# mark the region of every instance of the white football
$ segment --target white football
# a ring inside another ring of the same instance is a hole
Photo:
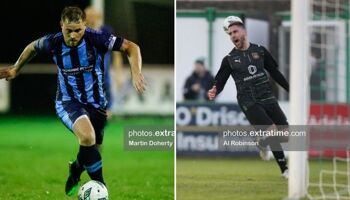
[[[91,180],[80,187],[78,194],[78,200],[108,200],[108,193],[107,189],[104,184],[98,181],[92,180]]]
[[[228,32],[229,26],[234,23],[238,23],[243,24],[243,22],[239,17],[233,16],[227,16],[229,17],[225,18],[223,25],[224,30],[227,34]]]

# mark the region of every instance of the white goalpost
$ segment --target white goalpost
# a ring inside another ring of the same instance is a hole
[[[294,0],[290,2],[292,7],[291,18],[292,22],[291,29],[291,53],[290,57],[291,62],[290,83],[290,125],[307,125],[309,102],[309,86],[308,88],[309,82],[309,30],[308,26],[309,18],[309,0]],[[289,154],[289,169],[288,192],[288,200],[300,199],[306,195],[307,187],[306,183],[307,177],[307,151],[291,151]]]
[[[288,195],[289,200],[309,199],[313,200],[320,199],[324,200],[331,199],[350,199],[350,151],[349,146],[348,134],[350,107],[350,9],[350,0],[291,0],[291,8],[290,75],[290,125],[320,125],[324,127],[334,128],[345,127],[345,132],[339,131],[333,132],[329,130],[318,132],[308,141],[311,148],[307,151],[295,151],[289,152],[289,170]],[[317,143],[321,149],[315,148]]]

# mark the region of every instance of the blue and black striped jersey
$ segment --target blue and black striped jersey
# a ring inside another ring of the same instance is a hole
[[[56,34],[50,34],[38,39],[35,43],[35,50],[39,53],[44,53],[52,55],[54,61],[57,66],[58,80],[56,103],[61,103],[64,101],[74,100],[84,104],[92,105],[96,108],[106,108],[107,102],[105,95],[106,90],[104,82],[104,75],[106,67],[104,63],[105,55],[109,50],[120,50],[121,46],[123,42],[123,38],[112,35],[107,33],[86,28],[85,33],[79,44],[75,47],[70,47],[66,46],[61,32]]]

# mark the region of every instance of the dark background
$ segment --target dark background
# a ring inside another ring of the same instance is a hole
[[[131,40],[139,44],[141,48],[143,57],[143,62],[150,64],[174,64],[174,9],[172,4],[165,5],[154,2],[140,2],[136,1],[130,3],[129,7],[133,15],[122,18],[116,13],[121,6],[114,2],[106,1],[105,6],[106,23],[112,26],[116,32],[116,34]],[[0,51],[1,49],[0,59],[0,63],[10,63],[15,62],[25,46],[32,41],[46,34],[51,33],[59,32],[60,28],[59,24],[61,11],[65,6],[72,5],[78,6],[83,9],[89,5],[91,1],[85,0],[59,0],[55,1],[39,0],[30,0],[32,1],[20,0],[13,1],[7,0],[2,0],[0,3],[1,7],[0,18],[2,22],[1,40]],[[46,57],[35,58],[34,62],[51,62],[51,59]],[[127,23],[129,27],[122,25]]]
[[[105,24],[112,26],[116,34],[137,43],[140,47],[144,64],[164,64],[173,68],[174,58],[174,2],[169,0],[123,0],[113,1],[105,0]],[[27,44],[47,34],[59,32],[60,28],[59,22],[62,9],[66,6],[77,6],[83,9],[90,5],[90,0],[30,0],[2,0],[0,3],[1,10],[0,15],[2,26],[0,33],[1,42],[0,49],[0,63],[7,65],[15,62]],[[54,104],[57,82],[56,73],[41,74],[37,73],[23,73],[11,82],[11,103],[10,113],[15,114],[37,113],[43,114],[47,113],[51,114],[55,114]],[[51,56],[39,55],[29,63],[42,63],[53,64]],[[30,70],[28,66],[25,69]],[[126,58],[123,62],[127,62]]]

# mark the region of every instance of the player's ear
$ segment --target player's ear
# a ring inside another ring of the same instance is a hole
[[[63,24],[61,20],[60,23],[60,27],[63,28]]]

